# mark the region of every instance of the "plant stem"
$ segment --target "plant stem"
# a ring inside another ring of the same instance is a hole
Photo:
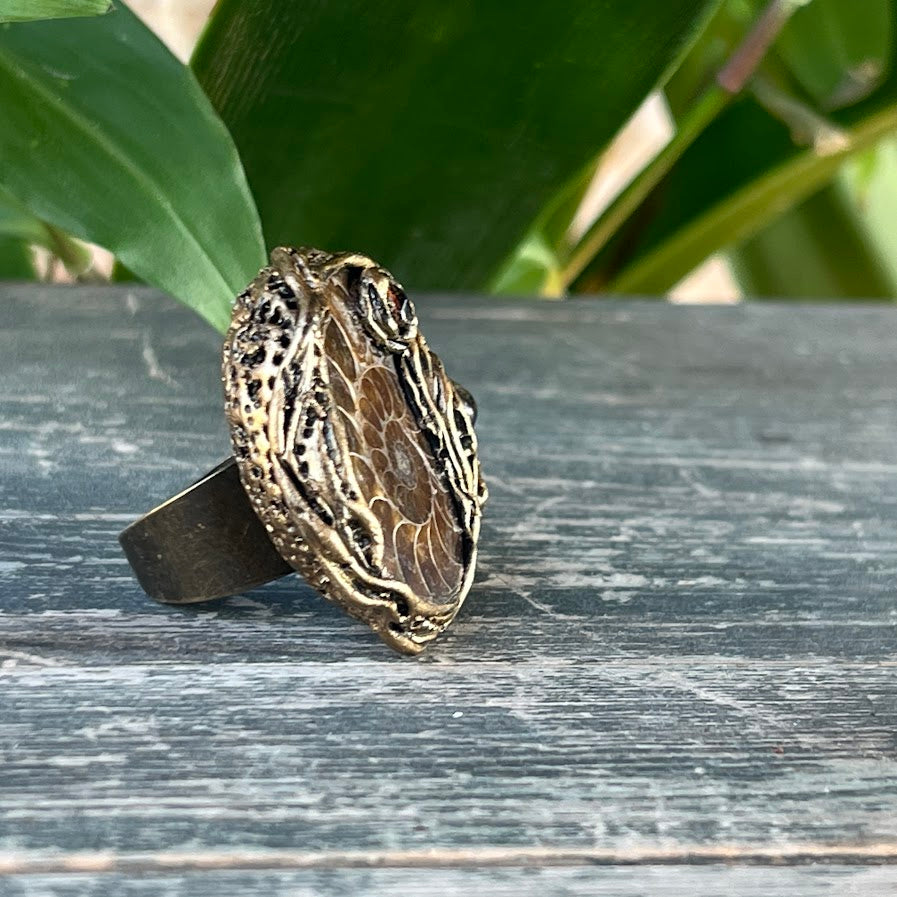
[[[722,110],[730,100],[730,95],[716,83],[708,87],[688,113],[680,122],[676,132],[670,141],[646,167],[618,196],[605,211],[589,228],[571,252],[560,272],[559,279],[565,290],[582,273],[591,261],[636,210],[697,137]]]
[[[772,0],[762,13],[748,34],[726,64],[717,75],[717,83],[733,97],[741,91],[753,75],[768,50],[791,15],[796,9],[805,4],[806,0]]]
[[[47,223],[42,222],[47,234],[47,248],[60,260],[71,275],[77,277],[83,274],[89,269],[91,262],[91,255],[84,245],[78,242],[59,229]]]
[[[631,216],[689,147],[752,77],[763,57],[792,13],[802,4],[801,0],[771,0],[747,35],[718,74],[714,83],[707,87],[690,110],[680,121],[672,139],[594,222],[571,251],[559,273],[557,286],[565,290],[579,277],[598,253]]]

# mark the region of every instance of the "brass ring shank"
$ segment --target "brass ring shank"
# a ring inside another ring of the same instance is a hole
[[[238,594],[293,572],[274,547],[251,505],[239,478],[235,460],[230,457],[195,483],[135,521],[119,535],[119,540],[140,584],[151,597],[168,603],[189,603]]]

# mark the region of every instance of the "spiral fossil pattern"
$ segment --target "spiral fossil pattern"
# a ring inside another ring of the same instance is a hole
[[[392,276],[367,257],[354,254],[333,255],[316,250],[283,248],[272,251],[271,262],[238,298],[224,350],[223,369],[232,442],[243,482],[257,513],[282,556],[328,598],[367,623],[398,651],[417,653],[451,622],[468,592],[474,572],[482,506],[487,494],[478,463],[472,408],[419,333],[413,306]]]

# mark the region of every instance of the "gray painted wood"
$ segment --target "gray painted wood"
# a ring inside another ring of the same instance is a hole
[[[216,463],[227,452],[218,378],[219,337],[165,297],[146,289],[0,287],[0,730],[0,862],[11,894],[220,894],[253,886],[271,893],[388,893],[414,885],[420,893],[516,893],[649,893],[670,875],[680,892],[767,893],[773,880],[796,894],[893,893],[897,882],[897,308],[811,306],[684,308],[649,302],[530,303],[431,296],[418,302],[428,339],[480,403],[478,431],[490,489],[478,581],[455,626],[419,659],[400,658],[293,578],[223,602],[184,608],[157,606],[140,593],[115,542],[118,529]],[[114,864],[136,854],[176,865],[186,856],[210,870],[132,874]],[[73,862],[112,851],[112,864],[74,877],[62,867]],[[351,870],[356,855],[371,863],[421,869]],[[277,852],[267,872],[246,856]],[[432,847],[450,852],[430,863]]]
[[[417,897],[480,897],[520,897],[529,893],[545,897],[726,897],[764,897],[799,894],[803,897],[865,897],[897,893],[897,881],[892,868],[852,866],[782,868],[706,868],[641,866],[604,869],[510,869],[502,868],[431,870],[333,870],[223,873],[215,872],[139,876],[25,876],[9,881],[8,897],[97,897],[111,893],[119,897],[237,897],[251,893],[282,897],[391,897],[408,894]]]

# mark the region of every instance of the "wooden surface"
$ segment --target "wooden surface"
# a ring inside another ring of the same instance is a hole
[[[423,298],[417,304],[431,344],[480,402],[479,437],[490,490],[478,580],[455,626],[419,659],[400,658],[293,578],[223,602],[184,608],[157,606],[138,590],[115,540],[119,528],[208,469],[227,452],[218,378],[219,337],[171,301],[149,290],[0,287],[0,864],[0,894],[374,894],[868,895],[897,894],[897,308],[790,306],[683,308],[648,302],[529,303],[469,298]]]

